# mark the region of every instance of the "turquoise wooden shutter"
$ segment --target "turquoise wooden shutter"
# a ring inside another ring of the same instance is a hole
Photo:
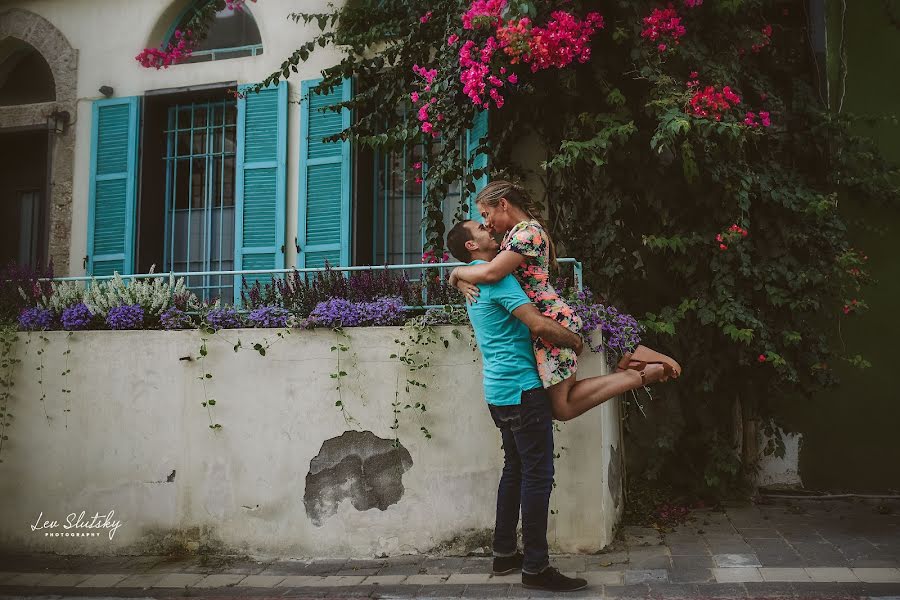
[[[250,92],[238,101],[236,162],[235,231],[235,270],[272,269],[284,268],[284,251],[286,190],[287,101],[288,83],[284,80],[276,87],[270,87],[257,93]],[[259,279],[264,283],[270,280],[272,274],[246,275],[248,287]],[[241,276],[235,276],[234,304],[240,302]]]
[[[310,93],[322,79],[302,81],[299,205],[298,214],[298,268],[323,267],[326,261],[333,266],[350,266],[351,176],[351,147],[349,141],[323,143],[321,139],[347,129],[351,123],[351,112],[346,108],[339,112],[317,110],[352,98],[351,79],[346,79],[327,94]]]
[[[122,274],[132,274],[134,270],[134,252],[138,149],[139,97],[97,100],[93,104],[87,247],[87,275],[111,275],[115,272]]]
[[[473,170],[483,169],[484,173],[474,181],[475,185],[475,191],[468,194],[467,201],[469,208],[469,218],[482,221],[481,217],[475,205],[475,198],[488,182],[489,178],[487,171],[488,165],[488,156],[482,152],[476,153],[477,148],[483,143],[487,145],[488,139],[482,140],[488,136],[488,110],[479,110],[476,114],[472,128],[466,131],[466,146],[467,156],[471,159],[474,154]]]

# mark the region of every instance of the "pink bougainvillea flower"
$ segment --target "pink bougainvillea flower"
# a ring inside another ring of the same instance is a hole
[[[238,12],[242,12],[245,7],[246,0],[225,0],[227,9]],[[252,2],[256,2],[256,0],[251,0]]]
[[[173,40],[168,43],[165,49],[146,48],[134,58],[144,67],[147,68],[166,68],[190,56],[196,44],[192,31],[188,30],[183,32],[180,30],[176,30],[173,35]]]
[[[496,26],[501,20],[501,13],[507,4],[507,0],[474,0],[467,11],[463,15],[462,20],[464,29],[477,29],[483,26]]]
[[[488,108],[491,99],[497,107],[503,106],[505,99],[499,90],[506,82],[499,76],[506,75],[508,64],[529,63],[532,72],[553,67],[562,68],[574,61],[585,62],[590,58],[590,36],[604,26],[602,16],[598,13],[590,13],[580,20],[568,12],[560,10],[552,12],[545,26],[537,26],[527,17],[513,18],[505,22],[500,16],[508,0],[473,0],[468,11],[463,16],[464,29],[477,29],[489,25],[494,28],[493,35],[489,35],[481,45],[472,40],[465,41],[459,51],[460,80],[463,85],[463,92],[473,103],[482,108]],[[513,85],[518,82],[518,75],[510,74],[505,81]],[[498,65],[497,56],[502,57],[506,64]]]
[[[419,21],[423,24],[428,22],[433,14],[432,11],[427,11],[424,15],[420,17]]]
[[[451,46],[455,44],[459,40],[459,36],[458,35],[454,33],[449,36],[447,40],[447,44]]]
[[[759,354],[757,361],[761,363],[766,362],[767,359],[765,355],[763,354]]]
[[[666,44],[659,44],[658,47],[657,46],[659,52],[665,52],[667,48]]]
[[[657,8],[648,16],[643,19],[643,29],[641,33],[641,37],[660,44],[666,40],[674,45],[679,45],[679,38],[686,34],[686,29],[681,23],[681,18],[671,4],[667,8],[663,9]]]
[[[418,161],[413,164],[413,168],[416,169],[421,169],[422,163]]]
[[[723,114],[728,112],[735,106],[739,104],[741,100],[733,91],[729,86],[724,86],[721,91],[717,91],[714,86],[707,86],[701,89],[697,85],[697,89],[689,102],[689,106],[685,111],[700,117],[710,117],[717,121],[721,120]]]
[[[684,0],[684,5],[689,8],[695,8],[703,4],[703,0]]]
[[[413,103],[418,103],[419,99],[419,95],[418,92],[413,92],[409,95]]]

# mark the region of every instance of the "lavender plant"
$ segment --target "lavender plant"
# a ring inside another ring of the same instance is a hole
[[[205,317],[205,322],[214,330],[239,328],[244,326],[243,317],[232,307],[214,308],[208,311]]]
[[[61,316],[61,321],[64,329],[71,331],[88,329],[94,320],[94,316],[88,307],[82,302],[80,302],[63,310]]]
[[[279,306],[263,306],[250,312],[248,319],[255,327],[268,328],[277,328],[286,327],[288,322],[289,313],[286,309]]]
[[[200,303],[196,296],[187,289],[184,278],[175,279],[171,273],[168,278],[136,279],[126,284],[120,274],[116,273],[111,280],[98,281],[94,278],[85,296],[84,301],[94,314],[105,318],[112,308],[125,305],[139,305],[147,315],[157,320],[173,303],[175,297],[181,298],[187,309],[194,310],[200,308]],[[151,275],[154,271],[155,264],[150,269]]]
[[[53,314],[49,309],[38,307],[31,307],[22,310],[18,318],[18,324],[20,329],[26,331],[37,331],[51,329],[53,325]]]
[[[50,283],[39,279],[53,277],[52,263],[48,268],[36,271],[29,267],[10,262],[0,272],[0,323],[12,325],[16,323],[22,309],[36,305],[39,298],[49,293]]]
[[[193,324],[191,317],[183,310],[174,304],[160,315],[160,323],[164,329],[169,330],[185,329],[191,327]]]
[[[138,304],[129,304],[131,305],[114,306],[108,310],[105,321],[107,325],[110,329],[118,330],[141,329],[144,321],[145,313],[142,307]]]

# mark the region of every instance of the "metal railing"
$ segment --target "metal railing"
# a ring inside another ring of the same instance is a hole
[[[395,265],[335,266],[312,268],[293,268],[271,269],[181,272],[167,272],[136,274],[120,274],[121,279],[128,280],[162,278],[185,278],[198,276],[235,275],[243,275],[287,274],[295,271],[300,273],[341,272],[351,273],[361,271],[394,271],[438,269],[442,278],[448,276],[447,270],[467,264],[460,262],[450,263],[422,263]],[[573,264],[573,284],[580,292],[583,288],[583,267],[581,262],[573,258],[557,258],[559,264]],[[39,278],[38,281],[52,281],[57,282],[70,281],[74,282],[81,281],[89,283],[93,280],[100,281],[114,279],[116,275],[105,275],[103,276],[72,276],[48,278]],[[443,308],[445,304],[427,304],[427,289],[423,289],[423,306],[408,306],[404,308],[411,309]],[[460,304],[452,306],[463,306]]]

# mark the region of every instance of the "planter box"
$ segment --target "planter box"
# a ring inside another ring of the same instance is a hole
[[[393,355],[411,332],[398,327],[346,329],[349,340],[330,330],[294,330],[280,338],[277,330],[249,329],[227,330],[208,337],[208,355],[199,362],[200,331],[74,332],[21,333],[16,348],[19,359],[9,407],[15,418],[3,446],[0,473],[0,547],[7,551],[48,551],[71,554],[143,554],[197,549],[259,556],[358,557],[426,552],[452,554],[489,546],[502,458],[499,434],[490,418],[482,393],[480,353],[472,349],[470,328],[435,328],[448,341],[427,345],[431,366],[411,374]],[[613,400],[573,421],[561,424],[555,438],[558,452],[549,539],[555,552],[595,552],[609,543],[622,503],[619,401]],[[585,352],[579,373],[581,377],[607,372],[604,357]],[[393,446],[394,402],[399,402],[399,447]],[[264,357],[252,349],[255,343],[272,342]],[[70,527],[84,510],[82,522],[96,527]],[[333,379],[339,354],[344,377]],[[209,411],[200,404],[208,397],[217,401]],[[346,353],[331,350],[340,343],[350,346]],[[406,387],[409,378],[428,385]],[[67,359],[71,374],[62,378]],[[59,526],[37,527],[54,520]],[[232,350],[239,339],[244,349]]]

